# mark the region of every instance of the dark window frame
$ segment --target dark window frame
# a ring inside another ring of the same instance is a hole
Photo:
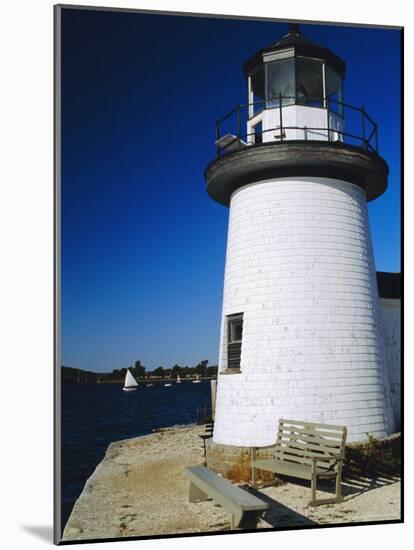
[[[227,367],[225,372],[241,372],[241,352],[243,336],[243,312],[226,316],[227,338]],[[241,339],[235,339],[235,327],[241,325]]]

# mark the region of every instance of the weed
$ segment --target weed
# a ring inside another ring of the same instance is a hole
[[[226,477],[230,480],[237,483],[247,483],[251,482],[251,459],[250,452],[246,452],[241,455],[237,460],[237,462],[234,462],[230,468],[226,473]],[[256,470],[256,479],[259,483],[272,481],[274,477],[272,473],[266,471],[260,470]],[[275,480],[275,485],[279,485],[283,483],[278,480]]]

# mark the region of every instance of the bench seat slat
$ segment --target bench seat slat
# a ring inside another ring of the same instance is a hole
[[[268,509],[268,505],[255,496],[225,480],[212,471],[203,466],[187,467],[187,475],[191,481],[195,483],[198,487],[214,500],[220,503],[226,500],[228,504],[240,507],[242,511],[247,511],[264,510]]]
[[[274,459],[260,459],[252,462],[252,464],[255,468],[273,472],[274,474],[287,475],[302,479],[311,480],[312,476],[311,469],[309,465],[302,464]],[[327,475],[327,471],[318,467],[316,469],[317,474]],[[332,477],[336,477],[336,472],[332,471]]]

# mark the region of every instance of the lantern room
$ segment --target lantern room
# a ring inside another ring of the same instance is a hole
[[[343,114],[343,82],[345,71],[345,63],[328,49],[320,46],[302,36],[297,24],[291,24],[287,34],[275,44],[256,53],[243,66],[248,85],[248,101],[247,144],[253,144],[284,139],[343,141],[342,133],[344,129]]]

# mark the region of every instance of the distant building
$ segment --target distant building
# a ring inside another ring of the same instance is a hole
[[[401,317],[401,273],[393,273],[377,272],[377,279],[382,321],[383,338],[385,346],[386,358],[389,380],[389,390],[396,428],[399,430],[401,425]]]

